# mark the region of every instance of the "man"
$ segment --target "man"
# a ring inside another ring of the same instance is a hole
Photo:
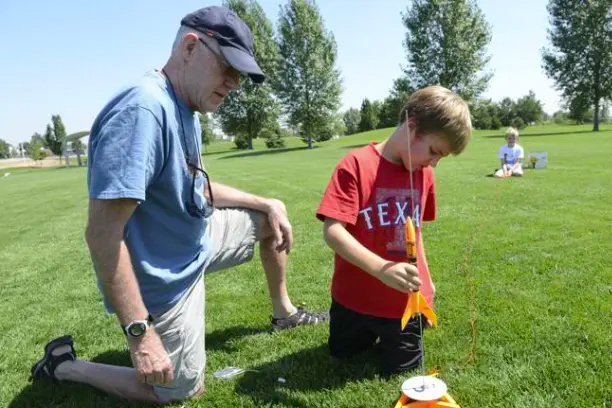
[[[82,382],[123,398],[163,404],[196,397],[204,392],[205,349],[204,344],[204,291],[203,274],[241,264],[252,258],[255,243],[260,241],[260,251],[273,307],[272,329],[284,329],[328,320],[328,313],[314,314],[291,304],[285,285],[285,268],[292,241],[292,232],[283,202],[259,197],[211,181],[201,162],[199,121],[195,112],[214,112],[230,91],[238,88],[241,73],[258,84],[266,78],[254,59],[252,34],[246,24],[227,8],[207,7],[183,17],[170,58],[162,70],[149,72],[136,84],[117,94],[103,109],[92,126],[88,154],[89,219],[85,234],[100,289],[109,312],[116,314],[126,336],[134,368],[109,366],[76,359],[72,337],[68,335],[53,340],[46,345],[44,357],[32,367],[32,377]]]

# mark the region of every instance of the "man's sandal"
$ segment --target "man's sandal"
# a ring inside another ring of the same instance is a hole
[[[51,341],[45,345],[43,358],[34,364],[31,369],[31,374],[30,381],[36,380],[49,379],[55,382],[59,381],[55,376],[55,369],[62,363],[66,361],[75,361],[77,356],[73,346],[73,338],[69,335],[64,335],[66,336],[59,337]],[[53,355],[53,350],[63,346],[69,346],[70,350],[58,355]]]
[[[272,318],[272,327],[273,331],[288,329],[304,325],[310,325],[317,324],[321,322],[329,320],[329,313],[325,312],[316,314],[308,311],[302,307],[298,307],[297,312],[290,316],[285,318]]]

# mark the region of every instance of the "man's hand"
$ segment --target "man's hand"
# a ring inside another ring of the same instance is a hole
[[[418,269],[413,265],[408,263],[400,262],[398,263],[389,263],[382,268],[377,277],[388,286],[405,293],[409,293],[418,290],[422,283],[418,276]]]
[[[161,385],[168,384],[174,380],[174,368],[164,347],[159,336],[153,328],[149,328],[141,339],[136,339],[128,338],[128,342],[131,354],[132,361],[136,370],[138,381],[151,385]]]
[[[266,211],[269,223],[275,238],[276,249],[280,252],[285,251],[289,253],[293,244],[292,228],[287,216],[287,211],[285,205],[281,201],[274,199],[268,199],[266,202]]]

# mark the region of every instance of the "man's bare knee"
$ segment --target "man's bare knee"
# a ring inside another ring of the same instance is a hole
[[[259,211],[254,211],[253,213],[255,228],[255,235],[257,241],[262,241],[267,239],[273,237],[274,233],[272,228],[269,222],[267,214]]]

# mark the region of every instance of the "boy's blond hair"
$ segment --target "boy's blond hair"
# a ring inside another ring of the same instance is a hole
[[[519,137],[519,133],[518,130],[513,127],[508,127],[506,131],[506,141],[510,136],[514,136],[517,141]]]
[[[416,123],[416,131],[420,133],[427,133],[436,134],[448,143],[452,154],[458,155],[465,149],[471,137],[472,125],[468,103],[449,89],[436,85],[421,89],[411,94],[399,117],[400,127],[406,120],[406,115],[410,119],[414,119]]]

